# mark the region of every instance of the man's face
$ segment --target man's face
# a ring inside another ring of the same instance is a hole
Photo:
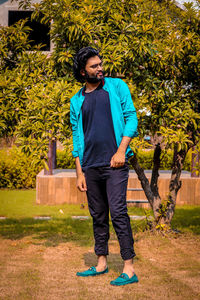
[[[95,83],[103,79],[103,72],[102,63],[101,59],[97,56],[95,56],[88,59],[85,68],[85,70],[82,70],[81,73],[85,78],[86,80],[87,81],[91,83]]]

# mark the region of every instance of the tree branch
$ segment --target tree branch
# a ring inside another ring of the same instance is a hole
[[[169,223],[170,225],[173,216],[176,204],[177,193],[181,187],[181,183],[180,179],[183,163],[185,159],[186,153],[186,151],[184,150],[177,151],[177,145],[174,150],[174,153],[172,171],[171,178],[169,186],[169,196],[167,206],[166,214],[165,219],[165,223]]]
[[[152,193],[153,191],[154,196],[160,198],[160,197],[158,189],[158,183],[159,171],[158,173],[160,166],[160,160],[161,150],[160,143],[157,143],[154,152],[153,163],[153,167],[151,179],[151,183],[150,185]]]
[[[139,165],[136,154],[135,154],[131,157],[130,162],[133,167],[135,171],[138,176],[139,181],[140,180],[142,187],[149,202],[152,208],[153,208],[153,203],[154,197],[152,192],[151,189],[149,182],[144,172],[143,168]]]

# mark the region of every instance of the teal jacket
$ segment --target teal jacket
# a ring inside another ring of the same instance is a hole
[[[128,86],[123,80],[117,78],[113,78],[105,77],[104,82],[103,89],[109,93],[110,104],[111,108],[111,112],[113,123],[117,146],[119,147],[123,136],[131,137],[132,138],[138,136],[137,130],[137,126],[138,122],[136,113]],[[70,105],[70,121],[72,125],[73,145],[73,149],[72,153],[73,157],[79,157],[81,165],[83,161],[84,147],[84,135],[82,121],[82,112],[81,108],[85,97],[83,93],[83,87],[71,98]],[[128,158],[134,154],[128,145],[126,152],[126,158]]]

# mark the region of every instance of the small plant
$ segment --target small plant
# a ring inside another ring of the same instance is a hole
[[[151,214],[151,210],[147,209],[144,209],[145,219],[145,230],[152,230],[153,226],[152,216]]]

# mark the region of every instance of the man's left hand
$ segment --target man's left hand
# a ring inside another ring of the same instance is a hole
[[[123,152],[117,151],[112,157],[111,159],[110,166],[114,168],[118,168],[123,166],[125,163],[125,153]]]

